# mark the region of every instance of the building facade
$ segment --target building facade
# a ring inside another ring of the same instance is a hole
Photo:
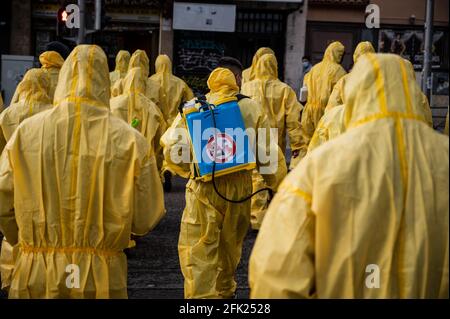
[[[274,50],[279,64],[279,77],[290,85],[298,92],[302,73],[301,59],[305,55],[310,56],[313,63],[320,61],[326,47],[331,41],[340,40],[345,46],[344,67],[349,71],[353,65],[352,54],[359,41],[371,41],[378,52],[390,52],[394,44],[402,46],[402,55],[414,64],[419,82],[423,61],[424,25],[426,0],[391,1],[387,0],[232,0],[225,1],[197,0],[103,0],[106,15],[110,20],[102,30],[86,34],[86,42],[101,45],[109,59],[110,68],[114,69],[114,57],[119,50],[124,49],[131,51],[142,49],[146,51],[150,59],[151,68],[150,73],[154,72],[154,62],[158,54],[163,53],[172,57],[175,74],[185,79],[196,90],[203,93],[206,89],[206,78],[222,56],[226,55],[238,58],[246,68],[250,66],[253,55],[259,47],[268,46]],[[11,0],[1,2],[0,19],[1,54],[37,56],[44,50],[46,43],[57,39],[74,46],[75,30],[60,35],[57,31],[56,17],[58,9],[76,1],[56,0]],[[449,63],[448,0],[435,0],[433,51],[433,94],[431,100],[436,126],[441,126],[448,107],[448,75]],[[233,27],[225,32],[213,28],[214,23],[202,29],[176,28],[186,17],[174,16],[174,7],[181,4],[190,5],[200,10],[215,10],[217,5],[234,6],[235,14],[228,23]],[[375,5],[379,8],[380,28],[369,28],[366,24],[366,10],[369,5]],[[86,0],[86,29],[93,29],[95,0]]]

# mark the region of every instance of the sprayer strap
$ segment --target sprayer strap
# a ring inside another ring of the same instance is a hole
[[[236,97],[238,101],[238,102],[243,99],[247,98],[251,98],[247,96],[239,93],[237,95],[236,93]]]

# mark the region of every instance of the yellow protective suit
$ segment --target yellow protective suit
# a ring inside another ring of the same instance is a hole
[[[327,141],[336,137],[344,132],[345,130],[343,119],[344,89],[345,81],[349,74],[346,74],[340,78],[334,87],[328,101],[324,114],[320,120],[315,130],[308,147],[308,153],[310,152]],[[368,53],[376,53],[371,43],[367,41],[359,43],[354,51],[353,58],[355,65],[358,59],[358,58]],[[334,109],[336,106],[338,109]]]
[[[46,51],[39,56],[39,60],[41,64],[43,69],[49,74],[50,80],[49,96],[52,101],[54,96],[60,70],[64,62],[64,60],[58,52],[54,51]]]
[[[0,114],[0,153],[2,152],[7,142],[10,138],[15,130],[22,121],[31,116],[42,111],[52,108],[52,101],[49,95],[51,84],[49,73],[41,69],[34,68],[27,71],[22,80],[17,87],[15,92],[16,102],[11,104],[5,111]]]
[[[155,226],[164,213],[163,194],[154,157],[148,156],[147,143],[144,137],[122,120],[112,116],[108,108],[110,89],[106,56],[99,46],[92,45],[80,45],[73,50],[62,67],[55,95],[55,107],[27,119],[18,127],[8,143],[0,159],[0,230],[11,244],[18,244],[20,248],[18,252],[9,293],[9,298],[127,298],[127,261],[123,249],[127,247],[131,232],[143,235]]]
[[[168,124],[170,126],[178,113],[178,106],[182,103],[190,100],[194,97],[193,93],[186,83],[181,79],[172,74],[172,64],[169,57],[166,55],[159,55],[156,60],[155,65],[156,73],[149,78],[149,84],[159,89],[152,92],[158,93],[156,97],[151,96],[153,100],[159,101],[159,106],[164,116],[164,118]]]
[[[0,153],[2,152],[7,142],[21,122],[27,118],[35,114],[48,109],[52,108],[51,100],[49,96],[49,92],[51,83],[49,73],[41,69],[29,69],[23,79],[16,89],[17,102],[10,105],[4,112],[0,114]],[[1,275],[2,289],[9,287],[17,253],[17,248],[12,246],[5,240],[3,240],[0,255],[0,271]]]
[[[318,126],[315,131],[308,148],[308,153],[327,141],[336,137],[344,132],[345,130],[343,115],[344,106],[336,103],[345,103],[343,92],[343,88],[345,84],[345,79],[350,75],[348,74],[341,78],[335,86],[331,95],[324,115],[319,122]],[[426,121],[430,127],[433,127],[432,112],[425,94],[421,93],[421,97],[418,101],[419,105],[421,108]],[[364,54],[369,53],[374,53],[374,50],[369,42],[361,42],[357,47],[353,56],[355,62],[356,64],[358,58]],[[409,61],[405,59],[405,66],[411,70],[415,75],[413,66]],[[339,108],[336,110],[333,108]]]
[[[300,147],[300,113],[303,107],[298,101],[295,93],[292,88],[278,79],[278,70],[276,57],[273,54],[267,53],[258,60],[255,67],[255,79],[245,83],[242,87],[241,92],[250,97],[262,106],[268,117],[271,128],[277,129],[278,137],[278,144],[284,155],[286,150],[286,132],[289,136],[290,147],[292,151],[297,151]],[[253,229],[259,229],[265,214],[268,203],[268,192],[260,192],[252,198],[251,220]],[[255,170],[252,178],[254,191],[265,187],[263,179]]]
[[[275,55],[274,51],[270,48],[266,47],[262,47],[258,49],[253,57],[252,61],[252,65],[248,68],[242,71],[242,85],[249,81],[253,80],[254,79],[256,75],[255,71],[256,69],[256,65],[259,59],[260,58],[264,55],[269,53]]]
[[[293,167],[306,155],[308,146],[320,119],[322,116],[333,88],[340,78],[346,74],[345,70],[339,64],[344,53],[344,46],[339,42],[332,42],[327,48],[324,54],[323,60],[319,63],[313,66],[311,70],[305,76],[304,82],[308,90],[307,102],[303,111],[301,121],[301,142],[300,153],[295,162],[291,162],[291,167]]]
[[[344,104],[343,89],[345,84],[345,80],[348,76],[348,73],[340,78],[334,87],[330,96],[327,104],[326,109],[329,109],[336,106]],[[365,54],[370,53],[376,53],[372,45],[369,41],[363,41],[358,44],[354,51],[353,60],[355,65],[358,59],[358,58]]]
[[[428,126],[420,103],[421,91],[402,58],[395,55],[367,54],[358,61],[346,82],[345,91],[346,103],[344,113],[346,133],[327,143],[307,156],[283,182],[269,209],[251,254],[249,278],[252,298],[298,298],[307,297],[330,298],[448,298],[449,204],[449,139]]]
[[[160,144],[160,139],[167,128],[167,126],[162,113],[152,101],[145,96],[145,91],[147,78],[145,78],[141,68],[135,67],[128,71],[127,75],[123,80],[123,92],[120,96],[115,97],[110,100],[110,107],[112,114],[122,119],[139,131],[146,139],[148,143],[150,153],[157,158],[158,168],[160,170],[162,163],[163,156],[162,147]]]
[[[233,296],[236,286],[234,275],[241,256],[243,241],[248,229],[250,218],[250,201],[238,204],[228,202],[222,199],[214,190],[212,182],[206,182],[190,179],[186,187],[186,205],[182,217],[178,248],[181,268],[184,278],[184,289],[186,298],[229,298]],[[177,129],[187,133],[184,121],[179,114],[172,125],[162,137],[161,142],[164,147],[165,159],[170,166],[171,170],[184,177],[194,177],[193,163],[177,163],[172,158],[172,152],[179,153],[188,141],[180,138]],[[279,183],[286,173],[285,157],[278,150],[277,145],[270,143],[269,134],[264,139],[257,130],[251,141],[252,145],[256,145],[256,155],[259,149],[278,155],[277,161],[266,166],[262,164],[257,155],[257,163],[260,168],[264,166],[269,169],[263,175],[266,184],[276,191]],[[234,97],[239,91],[234,75],[229,69],[217,68],[211,74],[207,82],[210,92],[207,97],[209,102],[213,104],[221,100]],[[215,182],[221,194],[232,199],[240,199],[252,192],[251,171],[240,171],[215,178]],[[247,129],[254,129],[263,128],[269,131],[269,122],[261,107],[250,99],[246,98],[238,102],[245,125]]]
[[[113,87],[116,82],[120,79],[124,78],[127,72],[130,58],[130,53],[126,50],[121,50],[117,53],[115,61],[115,70],[109,73],[111,87]]]
[[[132,55],[129,61],[128,65],[128,69],[127,71],[133,69],[131,68],[139,67],[143,70],[143,74],[147,79],[149,72],[149,59],[145,51],[137,49]],[[123,88],[123,82],[121,78],[114,83],[115,84],[111,83],[111,97],[114,97],[119,95],[122,94]]]

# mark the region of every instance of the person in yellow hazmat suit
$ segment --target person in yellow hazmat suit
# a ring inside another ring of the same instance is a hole
[[[270,206],[252,252],[249,269],[251,298],[448,298],[449,202],[449,139],[428,126],[423,109],[420,107],[421,91],[416,82],[412,71],[399,56],[388,54],[367,54],[359,59],[344,86],[345,99],[344,122],[346,132],[309,154],[282,183]]]
[[[159,106],[169,127],[177,115],[179,105],[194,98],[192,91],[184,81],[172,74],[172,63],[170,59],[167,55],[159,55],[155,62],[155,67],[156,73],[149,78],[149,81],[155,85],[158,89],[158,95],[156,98],[159,102]]]
[[[143,50],[137,49],[132,55],[129,61],[127,71],[130,70],[135,67],[140,67],[142,70],[145,77],[148,78],[149,72],[149,59],[145,51]],[[123,83],[122,79],[118,79],[111,87],[111,97],[114,97],[119,95],[122,94],[123,87],[122,85]]]
[[[9,292],[9,298],[127,298],[127,261],[123,249],[127,247],[131,233],[144,235],[155,226],[164,214],[163,193],[154,156],[149,156],[147,142],[143,136],[125,122],[111,114],[109,108],[110,87],[107,60],[103,50],[95,45],[79,45],[71,53],[62,67],[55,93],[55,107],[35,115],[21,123],[9,141],[0,159],[0,230],[11,244],[18,244],[19,248]]]
[[[150,154],[154,155],[157,160],[159,170],[161,169],[163,156],[162,146],[160,144],[160,139],[167,128],[167,126],[162,113],[152,101],[145,96],[146,83],[147,79],[144,74],[141,68],[135,67],[128,71],[127,75],[123,80],[123,92],[120,96],[115,97],[110,100],[110,107],[112,114],[124,120],[142,134],[148,142]]]
[[[4,108],[4,104],[3,99],[0,93],[0,113],[3,112]]]
[[[343,124],[343,106],[344,102],[343,89],[346,79],[350,73],[348,73],[340,78],[333,89],[324,112],[324,114],[317,125],[308,147],[308,153],[322,144],[331,139],[334,138],[343,133],[345,128]],[[367,41],[363,41],[358,44],[353,55],[353,60],[355,64],[360,57],[368,53],[376,53],[371,43]]]
[[[155,62],[155,71],[157,72],[148,79],[147,92],[151,99],[157,103],[164,116],[165,120],[169,126],[171,125],[178,113],[178,108],[180,104],[190,100],[194,97],[193,92],[183,80],[172,74],[172,64],[170,58],[166,55],[159,55]],[[176,173],[170,171],[170,168],[164,164],[162,170],[162,174],[164,182],[164,187],[165,191],[171,191],[171,176]]]
[[[58,52],[54,51],[46,51],[39,56],[39,60],[41,64],[41,68],[48,72],[50,78],[50,82],[49,95],[52,101],[58,80],[59,73],[64,61],[62,57]]]
[[[5,111],[0,114],[0,153],[2,152],[6,144],[11,137],[18,125],[27,118],[42,111],[52,108],[52,100],[50,96],[51,85],[51,78],[49,73],[42,69],[34,68],[27,71],[22,80],[18,85],[15,91],[16,102],[11,104]]]
[[[113,87],[116,82],[120,79],[124,78],[127,72],[130,58],[130,53],[126,50],[120,50],[117,54],[115,60],[115,70],[109,73],[111,87]]]
[[[300,113],[303,107],[298,100],[296,94],[292,88],[278,79],[278,69],[276,57],[269,53],[262,56],[255,65],[255,78],[242,86],[241,93],[250,97],[262,106],[268,117],[271,128],[277,129],[278,136],[278,144],[284,155],[286,151],[286,132],[289,136],[289,140],[293,158],[298,156],[300,145]],[[253,229],[259,229],[268,205],[268,196],[267,192],[260,192],[252,198],[252,206],[251,221]],[[252,178],[254,191],[264,187],[264,180],[255,169]]]
[[[330,96],[326,108],[327,109],[340,105],[344,104],[343,93],[343,89],[345,81],[349,74],[346,74],[340,78],[334,86]],[[355,49],[353,56],[354,65],[358,59],[358,58],[368,53],[375,53],[373,46],[370,41],[364,41],[359,43]]]
[[[17,87],[15,92],[17,97],[17,102],[10,105],[5,111],[0,114],[0,153],[1,153],[14,132],[21,122],[37,113],[50,109],[53,105],[49,94],[51,83],[50,74],[43,69],[34,68],[27,71],[22,80]],[[1,275],[2,289],[6,289],[10,286],[11,278],[15,262],[15,257],[17,254],[17,247],[14,247],[5,240],[3,240],[0,255],[0,271]]]
[[[212,182],[207,182],[194,179],[193,163],[188,163],[172,159],[173,154],[190,148],[187,140],[179,138],[179,130],[187,132],[183,118],[179,114],[170,127],[162,137],[161,142],[164,147],[165,160],[178,175],[190,179],[186,186],[186,205],[182,217],[178,247],[181,268],[184,278],[184,290],[185,298],[230,298],[234,295],[236,288],[234,274],[241,256],[243,240],[247,232],[250,220],[250,200],[239,204],[226,201],[216,193]],[[256,155],[260,151],[278,155],[275,162],[262,163],[257,155],[257,163],[260,169],[264,166],[264,175],[265,182],[271,189],[276,190],[279,183],[286,173],[285,157],[278,153],[278,147],[275,143],[271,143],[268,133],[270,129],[268,120],[261,107],[249,98],[244,98],[238,101],[244,123],[246,128],[257,130],[251,141],[256,147]],[[218,67],[211,73],[207,82],[210,91],[207,96],[208,103],[217,103],[222,100],[236,97],[239,92],[235,77],[229,69]],[[220,193],[228,198],[238,200],[252,193],[251,171],[244,170],[216,177],[215,182]],[[259,127],[267,132],[265,137],[261,136],[258,131]]]
[[[343,88],[345,84],[345,79],[347,78],[348,74],[347,74],[338,81],[334,87],[329,99],[325,112],[331,108],[340,105],[344,104]],[[367,53],[376,53],[371,43],[367,41],[359,43],[354,52],[353,57],[354,63],[356,63],[359,57]],[[432,114],[431,109],[429,105],[427,97],[422,93],[421,99],[419,102],[424,109],[427,121],[431,128],[433,127]],[[406,62],[408,68],[410,68],[414,71],[413,64],[412,66],[411,62],[405,59],[405,64]],[[415,72],[414,74],[414,80],[415,78]]]
[[[345,84],[345,80],[350,75],[348,74],[341,78],[335,86],[333,90],[324,114],[320,120],[308,147],[308,152],[312,152],[311,151],[327,141],[336,137],[344,132],[345,128],[343,120],[343,115],[345,99],[344,100],[343,88]],[[353,57],[355,63],[357,62],[358,58],[368,53],[373,53],[375,52],[370,42],[360,42],[356,48]],[[421,92],[421,98],[418,102],[424,113],[425,118],[430,127],[433,127],[432,115],[428,100],[425,95]],[[409,61],[405,59],[405,66],[414,72],[413,66]]]
[[[275,55],[274,51],[270,48],[266,47],[260,47],[256,52],[253,57],[251,66],[243,71],[242,74],[242,85],[247,82],[253,80],[256,74],[255,72],[256,70],[256,65],[259,59],[260,58],[264,55],[269,53]]]
[[[333,88],[340,78],[347,73],[340,64],[344,53],[344,46],[337,41],[330,44],[325,51],[323,59],[321,62],[313,66],[311,70],[305,75],[304,83],[307,88],[307,101],[301,117],[301,145],[299,153],[295,160],[291,162],[291,168],[295,167],[300,160],[306,155],[309,144],[320,119],[324,113],[324,111]]]

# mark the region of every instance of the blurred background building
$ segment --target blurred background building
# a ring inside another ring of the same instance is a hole
[[[275,51],[279,64],[279,77],[291,85],[298,93],[302,71],[302,59],[304,55],[310,56],[313,63],[320,61],[327,45],[334,40],[340,40],[346,48],[343,64],[347,70],[351,70],[353,50],[360,41],[370,41],[379,52],[390,52],[394,43],[402,47],[402,56],[411,61],[417,72],[418,82],[423,65],[424,31],[426,0],[279,0],[216,1],[154,0],[102,0],[105,22],[100,31],[86,34],[85,42],[98,44],[103,48],[109,59],[110,69],[114,68],[114,57],[121,48],[132,51],[139,48],[146,51],[151,61],[150,73],[154,72],[154,61],[159,53],[169,54],[173,61],[175,74],[185,79],[196,90],[204,92],[208,75],[222,55],[229,55],[240,59],[246,68],[250,65],[254,53],[260,46],[269,46]],[[8,0],[0,2],[0,55],[38,56],[44,50],[46,43],[59,39],[69,45],[75,45],[76,30],[58,30],[57,15],[59,9],[77,1],[43,0]],[[432,66],[432,79],[433,83],[431,101],[436,126],[442,125],[448,106],[449,35],[448,28],[449,0],[435,0]],[[376,4],[380,9],[380,28],[368,28],[365,23],[366,17],[366,6]],[[93,29],[95,10],[95,0],[86,0],[86,26],[88,30]],[[192,20],[195,13],[205,17],[205,21]]]

